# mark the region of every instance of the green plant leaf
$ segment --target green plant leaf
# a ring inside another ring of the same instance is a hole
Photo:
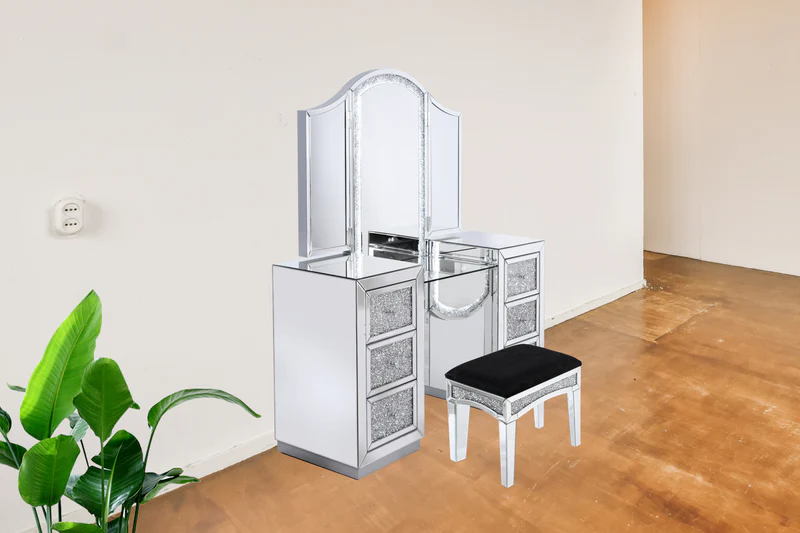
[[[19,492],[23,500],[30,505],[35,507],[56,505],[64,494],[71,471],[80,452],[77,443],[70,436],[60,436],[43,440],[36,444],[23,455],[18,481]]]
[[[108,533],[127,533],[127,528],[125,528],[125,523],[120,515],[118,517],[108,523]]]
[[[26,388],[20,386],[14,385],[12,385],[7,383],[8,388],[13,391],[18,392],[24,393],[26,392]]]
[[[87,422],[81,418],[77,412],[75,412],[69,415],[69,422],[71,430],[71,435],[79,444],[85,436],[88,431],[89,427]]]
[[[73,400],[80,390],[82,376],[87,365],[93,360],[97,337],[100,333],[102,318],[101,301],[93,290],[84,299],[70,314],[59,327],[52,337],[40,362],[31,376],[20,410],[20,421],[27,433],[40,441],[51,437],[59,424],[74,410]]]
[[[146,473],[141,491],[143,495],[147,495],[151,491],[162,481],[179,476],[184,472],[181,468],[176,468],[162,474]]]
[[[86,524],[71,522],[60,522],[53,525],[53,530],[61,532],[78,533],[103,533],[101,528],[93,524]]]
[[[73,492],[74,487],[77,482],[81,476],[79,475],[70,475],[65,490],[65,496],[74,501]]]
[[[143,455],[141,445],[135,437],[126,431],[122,430],[114,435],[104,449],[104,463],[108,472],[106,496],[108,501],[108,509],[109,513],[113,511],[141,489],[144,477]]]
[[[71,431],[71,435],[76,442],[80,443],[85,436],[89,429],[88,423],[84,420],[80,419],[75,426]]]
[[[162,481],[158,482],[154,488],[145,494],[144,498],[142,499],[142,503],[146,503],[153,499],[166,489],[169,485],[181,485],[191,483],[197,483],[201,481],[196,478],[188,476],[178,476]]]
[[[130,408],[139,409],[138,405],[134,402],[121,371],[116,362],[107,358],[101,358],[88,365],[83,376],[80,393],[74,398],[74,404],[79,414],[88,424],[101,441],[105,442],[111,434],[115,425],[126,411]]]
[[[204,398],[218,399],[238,405],[244,409],[250,414],[257,418],[261,417],[241,400],[227,392],[215,389],[187,389],[175,393],[166,397],[152,407],[148,414],[148,424],[151,428],[155,429],[164,415],[173,408],[187,401]]]
[[[78,476],[74,476],[75,480],[70,479],[70,484],[66,487],[65,495],[70,499],[84,508],[93,515],[97,517],[102,517],[104,502],[102,496],[101,469],[95,467],[91,467],[82,475]]]
[[[0,464],[8,466],[18,470],[17,461],[21,462],[26,451],[26,449],[22,446],[12,443],[10,449],[6,442],[0,442]],[[13,448],[13,455],[12,456],[12,450]]]
[[[7,436],[12,426],[12,421],[10,415],[0,407],[0,432],[4,437]]]
[[[145,473],[144,480],[141,489],[124,503],[122,507],[129,509],[136,503],[141,503],[143,498],[157,486],[159,482],[163,481],[169,478],[173,478],[181,475],[184,471],[180,468],[174,468],[162,474],[158,474],[150,472]]]
[[[142,449],[137,439],[125,430],[119,430],[104,447],[103,460],[105,467],[105,489],[102,488],[102,472],[100,468],[91,467],[71,485],[66,495],[97,517],[104,517],[104,508],[107,509],[105,517],[140,490],[144,477],[144,470]],[[91,460],[96,463],[100,463],[100,457],[96,456]],[[104,491],[106,498],[104,503],[101,495]]]

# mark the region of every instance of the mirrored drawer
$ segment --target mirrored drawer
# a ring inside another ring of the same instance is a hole
[[[539,293],[540,281],[540,253],[534,253],[506,260],[506,284],[505,289],[507,302],[525,298]]]
[[[384,391],[415,378],[417,353],[416,338],[416,330],[408,333],[382,341],[367,346],[367,391],[370,396]]]
[[[388,338],[392,336],[412,330],[416,328],[416,281],[410,281],[366,292],[366,327],[368,343]]]
[[[418,428],[416,403],[417,399],[416,386],[416,380],[392,389],[368,399],[367,418],[368,427],[367,431],[368,449],[372,450]]]
[[[504,333],[503,346],[520,342],[538,335],[539,296],[534,296],[526,299],[516,301],[505,305],[505,329]]]

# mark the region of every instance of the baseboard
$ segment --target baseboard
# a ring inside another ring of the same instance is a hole
[[[643,279],[635,283],[615,291],[604,296],[581,305],[572,309],[549,318],[545,318],[545,329],[549,328],[585,313],[614,301],[646,286],[646,280]]]
[[[277,442],[272,431],[234,446],[211,456],[190,464],[184,467],[185,474],[201,478],[229,467],[276,446]],[[75,509],[76,504],[66,500],[69,505],[65,505],[69,510],[63,516],[63,522],[93,522],[92,516],[82,508]],[[161,494],[164,494],[180,487],[179,486],[170,486]],[[32,528],[19,533],[37,533],[37,528]]]
[[[209,457],[190,464],[184,467],[185,474],[200,478],[222,470],[272,448],[278,445],[274,437],[274,432],[270,432],[241,443]]]

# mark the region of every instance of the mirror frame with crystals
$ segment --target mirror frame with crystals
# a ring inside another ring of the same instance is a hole
[[[408,74],[392,69],[380,69],[363,73],[350,80],[339,92],[322,105],[298,112],[298,176],[299,251],[301,256],[312,258],[351,253],[357,255],[368,254],[369,238],[363,237],[373,231],[387,228],[363,228],[363,181],[362,170],[363,122],[362,108],[364,93],[386,83],[403,87],[418,97],[418,175],[410,178],[417,182],[417,222],[414,227],[393,229],[399,236],[416,239],[416,256],[425,257],[429,250],[428,239],[461,230],[461,150],[461,113],[448,109],[431,97],[421,84]]]

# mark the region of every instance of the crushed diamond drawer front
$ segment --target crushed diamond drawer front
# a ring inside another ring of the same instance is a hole
[[[417,399],[416,382],[411,382],[368,399],[368,444],[370,450],[389,442],[417,428],[417,414],[416,403]]]
[[[540,253],[535,253],[506,260],[506,301],[512,301],[534,295],[539,293],[540,277]]]
[[[369,345],[367,349],[367,389],[369,395],[374,395],[401,383],[415,378],[417,353],[416,340],[416,330],[408,333]]]
[[[367,342],[373,342],[412,330],[416,327],[416,300],[417,296],[414,282],[408,282],[368,291],[366,300]]]
[[[505,333],[504,346],[510,344],[521,342],[539,334],[538,328],[539,300],[538,295],[530,298],[518,301],[505,305]]]

